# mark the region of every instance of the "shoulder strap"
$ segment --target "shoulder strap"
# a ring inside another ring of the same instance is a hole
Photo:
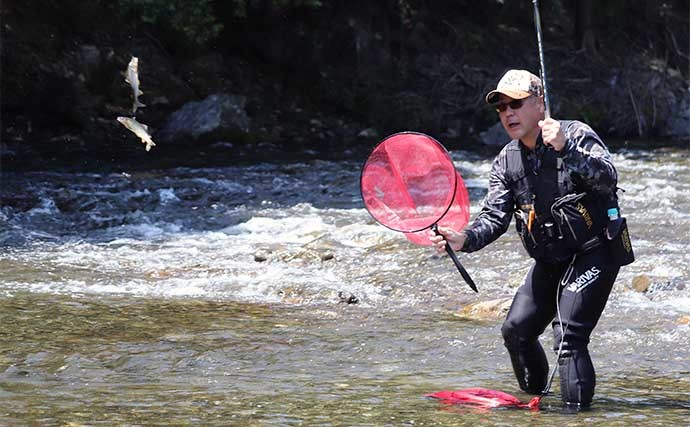
[[[523,177],[526,173],[521,156],[521,150],[518,142],[514,140],[505,148],[506,152],[506,171],[511,180],[515,180]]]
[[[556,151],[552,149],[544,149],[543,145],[543,141],[540,134],[537,140],[537,146],[535,154],[537,157],[537,164],[533,165],[529,160],[525,151],[523,149],[522,160],[526,169],[528,182],[534,195],[534,206],[537,216],[544,220],[551,216],[550,211],[550,207],[553,203],[555,199],[561,195],[561,189],[564,184],[565,177],[561,176],[564,171],[560,157]]]

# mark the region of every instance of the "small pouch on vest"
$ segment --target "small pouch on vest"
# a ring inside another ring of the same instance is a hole
[[[545,226],[535,219],[534,214],[527,213],[521,210],[515,211],[516,223],[516,228],[526,251],[533,258],[537,260],[549,262],[559,262],[570,258],[574,252],[560,245],[554,244],[556,240],[554,236],[550,236]],[[527,212],[534,212],[532,209]]]
[[[623,216],[608,222],[606,229],[606,238],[610,252],[615,262],[621,266],[630,264],[635,260],[626,220]]]
[[[530,221],[530,212],[534,212],[530,207],[528,211],[518,210],[515,212],[516,224],[516,228],[523,244],[526,250],[531,257],[537,259],[541,259],[544,255],[544,251],[542,242],[537,240],[540,236],[532,232],[532,225]]]
[[[563,244],[573,250],[577,251],[581,249],[583,245],[595,236],[601,234],[603,227],[596,224],[594,214],[588,206],[587,199],[587,193],[581,193],[577,194],[569,194],[557,199],[550,208],[552,216],[558,228],[558,231]]]

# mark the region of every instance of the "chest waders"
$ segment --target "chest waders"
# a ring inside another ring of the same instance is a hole
[[[517,144],[507,158],[508,180],[516,202],[516,228],[526,250],[536,260],[525,279],[525,283],[518,289],[501,331],[518,382],[522,390],[532,394],[543,394],[550,388],[548,360],[538,338],[551,322],[554,335],[554,350],[557,354],[562,398],[567,405],[587,406],[591,403],[595,385],[595,371],[587,348],[590,336],[601,315],[618,272],[619,264],[613,261],[603,237],[606,224],[606,200],[578,190],[566,172],[558,153],[552,150],[528,153]]]

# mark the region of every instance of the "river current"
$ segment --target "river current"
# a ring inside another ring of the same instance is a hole
[[[690,162],[686,148],[649,150],[615,149],[613,159],[618,169],[622,211],[628,222],[637,260],[621,271],[590,346],[598,377],[594,408],[572,413],[561,407],[557,380],[541,411],[511,410],[482,411],[440,404],[423,396],[437,390],[476,387],[495,388],[528,399],[517,387],[500,334],[501,316],[473,320],[460,314],[466,304],[512,296],[531,264],[513,228],[481,252],[459,255],[481,292],[471,292],[449,260],[375,223],[364,209],[358,189],[361,161],[313,161],[199,169],[182,168],[141,172],[97,173],[2,173],[0,220],[0,425],[237,425],[246,426],[550,425],[655,426],[690,425]],[[491,157],[455,150],[451,154],[469,189],[473,217],[487,188]],[[553,346],[549,329],[542,337],[545,348]]]

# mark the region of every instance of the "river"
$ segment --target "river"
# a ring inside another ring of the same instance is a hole
[[[671,148],[649,151],[621,148],[613,152],[620,177],[622,213],[627,217],[637,260],[622,269],[590,347],[598,375],[594,406],[589,411],[573,412],[561,407],[557,383],[540,410],[479,410],[441,404],[423,396],[437,390],[476,387],[494,388],[528,399],[517,387],[500,334],[501,318],[470,319],[459,314],[468,303],[511,297],[530,265],[513,228],[481,252],[459,255],[481,291],[471,293],[450,261],[426,247],[413,246],[402,236],[375,223],[364,208],[357,188],[361,161],[312,161],[199,169],[183,168],[121,173],[3,173],[0,228],[0,425],[80,426],[187,425],[220,426],[437,426],[482,425],[653,426],[690,425],[690,162],[687,149]],[[491,156],[456,150],[451,154],[467,185],[475,215],[486,188]],[[646,292],[633,290],[633,281],[650,283]],[[541,337],[546,348],[552,347],[549,330]]]

